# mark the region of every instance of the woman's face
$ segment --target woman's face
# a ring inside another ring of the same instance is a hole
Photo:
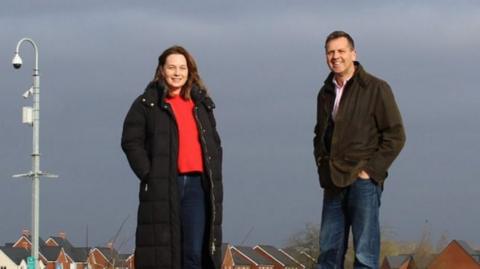
[[[185,84],[188,78],[188,68],[186,58],[181,54],[172,54],[167,57],[165,63],[162,68],[162,72],[166,83],[169,88],[170,95],[178,95]]]

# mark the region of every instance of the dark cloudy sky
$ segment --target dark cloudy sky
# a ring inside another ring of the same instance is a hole
[[[22,45],[23,69],[13,70],[11,60],[16,44],[22,37],[31,37],[38,43],[40,51],[41,91],[41,170],[61,174],[58,180],[43,179],[41,185],[41,234],[44,238],[63,230],[75,245],[84,245],[87,225],[90,245],[103,245],[114,236],[123,220],[128,218],[117,242],[123,252],[132,250],[136,218],[138,181],[130,170],[120,146],[121,129],[124,116],[134,98],[140,94],[153,75],[158,55],[166,48],[174,44],[184,45],[196,57],[201,73],[217,105],[216,114],[224,148],[224,228],[225,240],[232,243],[283,245],[291,234],[301,229],[307,223],[319,223],[322,199],[312,155],[312,142],[317,92],[328,73],[323,50],[324,38],[333,30],[341,29],[351,33],[357,44],[358,59],[368,71],[387,80],[392,87],[404,118],[407,134],[406,147],[392,167],[382,198],[381,222],[393,230],[397,240],[418,240],[426,219],[431,226],[434,241],[445,232],[450,239],[464,239],[477,246],[480,242],[478,205],[480,196],[479,125],[480,92],[477,87],[480,39],[480,1],[457,1],[296,1],[276,0],[254,1],[118,1],[2,0],[0,7],[0,233],[0,244],[16,240],[22,229],[31,227],[31,183],[27,180],[12,179],[10,175],[31,170],[31,128],[21,124],[21,107],[32,103],[20,96],[31,84],[33,49],[27,44]]]

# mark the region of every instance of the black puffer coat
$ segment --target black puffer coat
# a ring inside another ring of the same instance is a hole
[[[180,206],[176,183],[177,173],[178,141],[178,131],[173,112],[169,104],[165,102],[166,90],[162,83],[152,82],[147,87],[143,95],[139,96],[132,105],[124,122],[122,138],[122,147],[133,171],[140,180],[139,203],[136,236],[135,265],[136,269],[181,269],[181,251]],[[197,122],[204,159],[204,171],[203,184],[208,200],[207,236],[205,241],[204,268],[220,268],[220,256],[222,237],[222,206],[223,198],[222,175],[222,149],[213,112],[215,105],[205,91],[196,87],[192,87],[191,96],[195,105],[193,113]]]

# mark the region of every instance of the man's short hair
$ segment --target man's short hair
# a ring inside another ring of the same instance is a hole
[[[327,36],[325,43],[325,49],[327,48],[327,44],[332,40],[343,37],[346,38],[352,50],[355,49],[354,41],[352,37],[347,33],[343,31],[334,31]]]

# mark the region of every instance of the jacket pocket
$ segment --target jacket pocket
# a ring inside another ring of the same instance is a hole
[[[344,173],[351,173],[365,165],[367,162],[366,160],[350,158],[349,157],[346,157],[332,161],[332,166],[338,171]]]

